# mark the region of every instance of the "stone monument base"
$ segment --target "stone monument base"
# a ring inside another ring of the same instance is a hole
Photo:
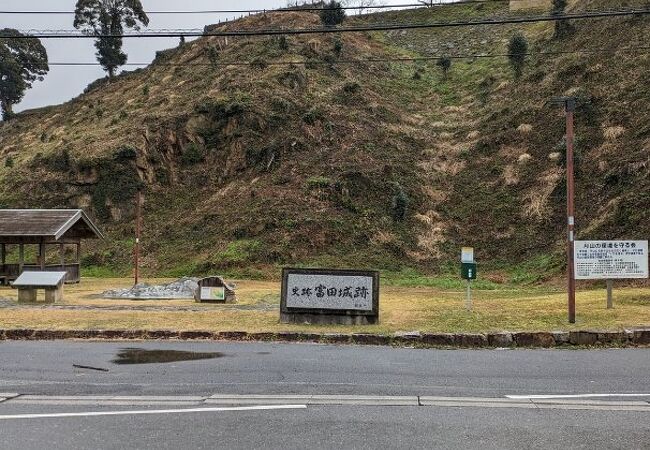
[[[304,324],[327,325],[373,325],[379,323],[378,317],[367,315],[329,315],[321,314],[299,313],[280,313],[280,322],[286,324]]]

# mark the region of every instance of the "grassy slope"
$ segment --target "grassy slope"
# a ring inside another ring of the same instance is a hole
[[[538,56],[530,59],[523,79],[514,82],[505,59],[456,59],[446,80],[433,63],[327,64],[340,59],[450,53],[503,53],[514,26],[503,26],[349,35],[342,36],[342,54],[336,55],[333,36],[290,37],[288,50],[272,38],[225,40],[205,38],[164,53],[151,67],[96,88],[65,105],[25,113],[0,129],[0,192],[4,207],[87,207],[107,231],[110,239],[92,246],[85,264],[123,270],[130,254],[133,219],[132,196],[139,185],[146,185],[145,230],[145,263],[150,273],[182,274],[223,271],[249,276],[275,273],[279,264],[302,264],[372,266],[395,272],[411,266],[426,271],[450,271],[459,245],[474,244],[480,261],[489,261],[494,277],[532,281],[528,274],[560,267],[564,199],[562,162],[548,157],[559,149],[563,128],[561,113],[545,104],[552,95],[574,92],[591,102],[577,113],[580,170],[578,174],[578,224],[582,237],[648,237],[649,183],[648,177],[650,89],[648,56],[621,53]],[[553,41],[551,24],[530,25],[523,28],[534,50],[613,48],[641,41],[650,29],[648,18],[578,22],[576,35],[562,42]],[[357,20],[435,20],[503,14],[501,4],[386,13]],[[228,26],[317,25],[317,17],[306,12],[247,18]],[[402,222],[392,220],[392,201],[400,186],[410,199],[408,217]],[[280,60],[307,60],[307,65],[265,65]],[[224,65],[236,60],[257,60],[256,67]],[[584,2],[575,7],[599,5]]]

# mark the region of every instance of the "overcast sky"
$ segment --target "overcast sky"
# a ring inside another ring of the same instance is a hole
[[[15,107],[16,112],[41,106],[62,103],[80,94],[90,82],[105,75],[100,66],[76,67],[52,66],[45,80],[34,84],[20,104]],[[287,0],[194,0],[182,2],[175,0],[141,0],[145,10],[163,10],[269,9],[287,6]],[[95,52],[92,39],[43,39],[50,62],[84,62],[95,61]],[[0,28],[33,29],[72,29],[73,15],[0,15]],[[183,14],[181,15],[150,15],[149,28],[202,28],[206,25],[232,18],[225,14]],[[177,46],[178,38],[141,38],[124,40],[124,48],[131,62],[149,62],[153,60],[156,51]],[[30,10],[50,10],[73,11],[77,0],[0,0],[0,9],[7,11]],[[385,0],[380,3],[387,5],[413,3],[412,0]]]

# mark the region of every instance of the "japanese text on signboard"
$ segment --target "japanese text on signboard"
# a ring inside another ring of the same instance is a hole
[[[615,279],[648,278],[648,241],[575,241],[575,279]]]
[[[326,275],[304,274],[290,274],[287,279],[287,292],[286,305],[290,308],[308,308],[354,310],[371,311],[373,299],[373,278],[364,276]]]

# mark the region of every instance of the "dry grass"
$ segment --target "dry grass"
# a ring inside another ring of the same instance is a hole
[[[237,310],[235,306],[198,305],[189,300],[151,301],[108,300],[94,297],[98,293],[110,287],[128,286],[130,281],[123,279],[85,279],[80,285],[68,287],[63,305],[160,305],[175,306],[190,305],[203,307],[206,311],[156,311],[44,310],[39,308],[19,309],[0,309],[0,328],[75,329],[155,329],[229,331],[238,330],[254,332],[264,331],[363,332],[391,333],[400,330],[414,330],[436,332],[485,332],[490,331],[600,329],[615,330],[625,328],[650,325],[650,288],[627,288],[615,290],[615,309],[605,309],[605,289],[580,291],[577,296],[577,324],[569,325],[566,321],[566,299],[563,293],[521,289],[517,290],[475,291],[474,296],[474,312],[470,313],[464,309],[464,293],[427,288],[383,287],[381,299],[381,324],[372,327],[285,325],[278,323],[278,311]],[[274,282],[237,281],[239,304],[279,303],[279,284]],[[16,299],[15,291],[7,288],[0,290],[0,296]]]

